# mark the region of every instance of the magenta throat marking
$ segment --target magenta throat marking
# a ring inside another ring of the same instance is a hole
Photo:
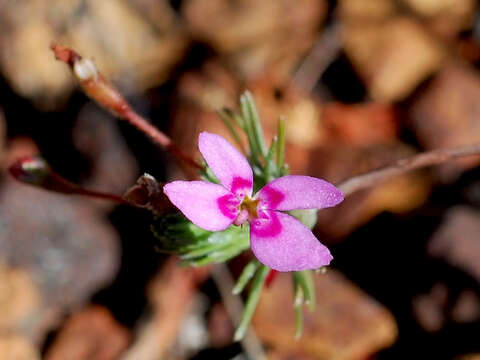
[[[227,194],[223,196],[222,196],[217,199],[217,203],[220,210],[222,214],[228,218],[233,219],[235,219],[238,213],[238,207],[240,203],[240,199],[239,201],[233,194]]]
[[[261,191],[261,201],[262,201],[266,204],[266,208],[271,210],[275,210],[281,202],[285,199],[285,195],[281,192],[268,185],[266,185]]]
[[[240,177],[234,177],[232,181],[231,188],[231,192],[235,194],[240,190],[242,190],[246,189],[250,192],[253,186],[252,182],[246,179],[244,179]]]
[[[275,237],[282,232],[282,226],[275,211],[270,211],[259,211],[259,218],[253,219],[250,223],[251,231],[255,236],[260,237]]]

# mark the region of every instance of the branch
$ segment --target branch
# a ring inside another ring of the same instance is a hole
[[[346,196],[350,195],[355,192],[375,185],[396,176],[407,172],[413,170],[433,165],[440,164],[444,162],[467,156],[480,155],[480,143],[446,149],[440,149],[422,153],[411,157],[399,160],[392,165],[382,168],[360,175],[352,177],[342,182],[337,186],[342,192]]]
[[[143,117],[133,110],[131,106],[122,95],[98,70],[93,62],[88,59],[84,59],[74,50],[62,45],[52,44],[51,48],[55,55],[56,59],[67,64],[80,84],[85,94],[97,102],[102,107],[121,119],[125,120],[151,138],[154,142],[173,154],[179,160],[197,170],[203,170],[202,166],[192,158],[181,150],[168,136],[152,125]]]
[[[64,194],[72,194],[81,195],[94,198],[107,200],[123,204],[131,204],[119,195],[95,191],[83,188],[67,180],[52,170],[45,160],[38,156],[29,156],[16,160],[9,168],[10,174],[17,180],[23,183],[39,187],[46,190]]]
[[[303,61],[294,75],[293,80],[298,87],[307,93],[311,93],[315,87],[317,83],[328,67],[335,59],[341,51],[343,45],[342,40],[342,28],[338,23],[334,23],[324,31],[315,42],[312,48]]]

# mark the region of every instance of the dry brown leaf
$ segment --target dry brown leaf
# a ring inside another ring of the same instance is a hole
[[[478,261],[480,254],[480,243],[477,236],[480,232],[480,214],[476,209],[465,206],[458,206],[449,210],[445,220],[434,234],[429,242],[427,250],[430,255],[437,258],[441,258],[451,265],[459,268],[466,272],[475,279],[480,280],[480,265]]]
[[[475,69],[456,63],[452,63],[442,69],[429,85],[427,89],[415,99],[409,110],[412,126],[420,143],[428,150],[466,145],[480,142],[480,104],[477,100],[480,96],[480,75]],[[443,180],[450,180],[459,175],[461,171],[475,167],[480,163],[480,157],[476,156],[450,162],[439,167],[439,174]]]
[[[12,334],[8,335],[4,334],[0,336],[0,360],[39,360],[41,359],[39,351],[25,338],[18,335]]]
[[[420,24],[411,18],[405,17],[401,17],[383,22],[351,22],[346,24],[345,37],[345,50],[347,55],[364,81],[372,97],[376,100],[386,102],[398,101],[405,98],[424,80],[441,66],[444,56],[441,46],[425,30]]]

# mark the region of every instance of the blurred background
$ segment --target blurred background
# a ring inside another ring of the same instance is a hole
[[[229,136],[215,111],[224,107],[235,108],[240,94],[248,88],[255,96],[268,140],[273,136],[279,115],[287,118],[287,160],[293,173],[321,177],[335,183],[419,152],[480,142],[480,10],[475,0],[95,0],[2,0],[0,10],[0,359],[96,360],[203,359],[248,359],[240,345],[231,343],[234,328],[215,281],[209,276],[211,269],[178,268],[176,260],[157,253],[149,228],[153,216],[147,211],[84,198],[50,193],[15,182],[5,171],[17,157],[41,153],[59,175],[88,188],[122,195],[144,171],[163,181],[183,176],[171,157],[135,129],[114,119],[80,92],[66,65],[56,61],[48,46],[53,41],[71,46],[84,56],[93,58],[100,70],[118,86],[136,108],[195,157],[198,132],[205,130]],[[479,156],[407,174],[350,196],[338,207],[321,212],[315,233],[331,250],[335,258],[327,274],[316,277],[318,310],[306,315],[303,338],[295,340],[290,277],[281,275],[264,291],[252,325],[270,360],[355,359],[480,359],[480,183]],[[229,266],[236,277],[243,262],[239,258]]]

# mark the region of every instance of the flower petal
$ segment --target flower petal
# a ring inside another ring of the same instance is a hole
[[[210,168],[224,186],[234,194],[251,196],[253,185],[253,172],[248,162],[244,156],[224,138],[218,135],[206,132],[202,132],[199,136],[199,150]]]
[[[194,224],[204,229],[211,231],[217,231],[224,230],[232,224],[238,213],[238,208],[240,201],[231,193],[222,186],[204,181],[175,181],[165,185],[163,189],[170,201]]]
[[[262,203],[265,208],[273,210],[280,210],[284,211],[298,209],[320,209],[334,206],[343,201],[344,197],[340,190],[330,183],[324,180],[307,176],[289,175],[278,178],[272,181],[266,185],[258,192],[256,196]]]
[[[277,271],[298,271],[318,268],[328,265],[333,258],[328,249],[323,245],[319,241],[307,227],[291,216],[277,211],[266,210],[261,212],[260,217],[250,222],[250,235],[251,249],[260,262]]]

